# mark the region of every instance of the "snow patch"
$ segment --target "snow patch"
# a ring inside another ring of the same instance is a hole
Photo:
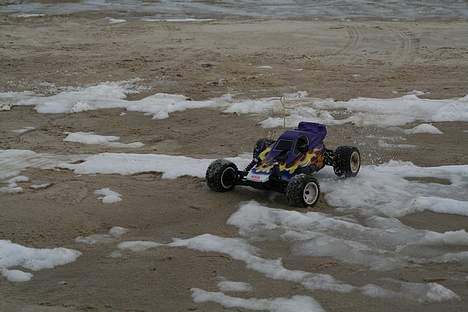
[[[42,17],[47,16],[44,14],[17,14],[13,16],[20,18],[21,18]]]
[[[121,236],[126,234],[129,230],[126,228],[118,226],[114,226],[109,230],[109,234],[114,237],[117,238],[121,237]]]
[[[468,185],[468,165],[432,167],[419,167],[409,162],[390,161],[389,163],[377,166],[362,166],[358,176],[352,179],[337,179],[330,168],[325,168],[319,174],[319,179],[327,202],[342,211],[350,212],[355,211],[365,215],[379,214],[394,217],[400,217],[408,214],[427,210],[439,213],[447,213],[468,216],[468,195],[465,190]],[[446,179],[450,181],[449,185],[437,183],[431,183],[430,178]],[[428,178],[428,182],[416,180],[409,181],[405,178]]]
[[[353,286],[341,282],[326,274],[314,273],[296,270],[290,270],[285,268],[282,263],[281,259],[265,259],[256,255],[257,249],[246,241],[239,238],[226,238],[208,234],[204,234],[188,239],[177,239],[172,243],[167,245],[171,247],[184,247],[200,251],[209,252],[217,252],[226,254],[236,260],[243,261],[249,269],[262,273],[269,278],[300,283],[305,287],[313,290],[317,289],[341,292],[349,292],[353,290]]]
[[[10,268],[21,267],[34,271],[45,269],[49,269],[75,261],[81,254],[79,251],[65,248],[41,249],[27,247],[13,243],[8,240],[0,240],[0,270],[3,276],[9,280],[15,282],[21,282],[29,280],[32,276],[32,274],[17,270],[9,270]]]
[[[154,119],[160,119],[167,118],[170,113],[191,108],[214,107],[227,104],[221,99],[205,101],[192,101],[188,98],[181,95],[177,95],[158,93],[136,101],[130,101],[126,99],[127,95],[138,92],[138,87],[135,86],[134,81],[122,81],[120,82],[108,82],[93,86],[80,88],[69,88],[57,94],[50,96],[45,96],[37,95],[31,92],[10,92],[0,93],[0,101],[8,101],[11,105],[20,106],[24,105],[33,106],[38,113],[75,113],[92,110],[115,108],[121,108],[131,111],[142,112],[153,116]]]
[[[41,184],[34,184],[29,186],[29,188],[34,190],[45,189],[53,185],[52,183],[45,183]]]
[[[173,112],[196,108],[221,108],[227,112],[240,113],[260,113],[270,117],[264,120],[261,125],[266,128],[283,126],[284,121],[288,127],[296,127],[297,123],[304,120],[333,125],[352,123],[358,126],[376,126],[380,127],[399,126],[417,121],[430,122],[455,121],[468,121],[468,96],[460,98],[437,100],[419,98],[417,94],[413,94],[391,99],[357,98],[346,101],[335,101],[331,99],[320,99],[309,97],[307,93],[303,91],[274,98],[266,98],[254,100],[234,100],[229,94],[222,97],[204,101],[193,101],[182,95],[158,93],[136,101],[126,100],[127,94],[136,92],[135,81],[122,81],[120,82],[108,82],[93,86],[82,88],[67,89],[55,95],[49,96],[42,96],[29,92],[8,92],[0,93],[0,102],[8,102],[8,105],[27,105],[34,106],[39,113],[71,113],[91,110],[111,108],[122,108],[128,111],[142,112],[151,116],[155,119],[168,118],[169,114]],[[434,131],[425,126],[413,131]]]
[[[35,129],[35,127],[27,126],[29,127],[25,127],[20,129],[12,130],[12,132],[16,133],[21,134],[31,131]]]
[[[109,17],[107,19],[110,25],[111,24],[115,24],[124,23],[128,21],[124,19],[117,19]]]
[[[121,227],[117,226],[113,226],[109,231],[108,234],[93,234],[85,237],[81,236],[79,236],[75,238],[75,242],[80,243],[91,245],[100,244],[110,243],[115,241],[117,239],[124,235],[128,232],[128,229]]]
[[[378,214],[393,217],[399,217],[408,214],[427,210],[435,212],[468,215],[468,194],[466,190],[468,183],[468,165],[432,167],[419,167],[407,162],[390,161],[389,163],[377,166],[362,166],[359,175],[352,179],[339,179],[334,174],[332,168],[327,167],[317,173],[327,202],[341,211],[352,212],[357,212],[364,215],[371,215]],[[57,155],[37,154],[30,151],[6,150],[0,150],[0,161],[3,161],[0,170],[0,180],[16,175],[20,170],[30,167],[47,169],[57,167],[73,170],[77,174],[117,174],[126,175],[144,172],[161,172],[163,178],[175,178],[186,175],[204,178],[207,167],[214,159],[198,159],[189,157],[157,154],[106,153],[89,156],[69,155],[65,156]],[[236,158],[227,158],[237,164],[239,168],[245,167],[251,160],[251,155],[242,155]],[[431,183],[430,178],[447,179],[451,184]],[[415,178],[428,179],[428,181],[410,180],[406,178]],[[83,161],[78,164],[76,160]]]
[[[121,194],[117,193],[118,192],[113,191],[109,188],[103,188],[98,190],[97,190],[94,192],[97,196],[98,194],[98,200],[100,200],[105,204],[109,204],[121,201]]]
[[[23,188],[17,185],[19,184],[16,183],[27,182],[29,181],[29,178],[25,176],[17,176],[12,178],[11,178],[5,182],[8,184],[6,187],[0,187],[0,193],[19,193],[23,192]]]
[[[106,136],[98,135],[92,132],[76,132],[72,133],[67,131],[67,136],[63,141],[70,142],[75,142],[84,144],[95,145],[101,144],[104,145],[117,148],[138,148],[144,146],[144,144],[140,142],[135,142],[126,144],[126,143],[115,142],[121,139],[117,136]]]
[[[269,111],[281,112],[276,107],[285,108],[286,114],[281,117],[269,117],[260,124],[265,128],[280,127],[285,122],[287,127],[295,127],[299,122],[304,120],[323,123],[329,125],[339,125],[349,123],[362,127],[369,126],[386,127],[403,125],[417,121],[433,122],[452,121],[468,121],[468,96],[460,98],[441,100],[422,99],[415,95],[407,95],[402,97],[390,99],[362,98],[357,98],[346,101],[335,101],[331,99],[321,99],[309,98],[305,96],[301,99],[292,99],[285,97],[283,107],[279,100],[271,101]]]
[[[210,292],[196,288],[192,288],[192,297],[195,303],[213,302],[217,303],[226,308],[238,308],[259,311],[284,312],[324,312],[324,311],[320,304],[312,298],[308,296],[293,296],[289,298],[275,298],[267,299],[247,298],[249,299],[229,296],[221,292]]]
[[[30,280],[33,276],[33,274],[28,272],[24,272],[20,270],[12,270],[2,269],[1,273],[3,277],[4,277],[11,282],[25,282]]]
[[[143,21],[148,22],[177,22],[181,23],[186,22],[208,22],[215,21],[215,19],[206,19],[186,18],[181,18],[165,19],[149,17],[142,18]]]
[[[422,124],[410,129],[402,130],[407,134],[418,134],[422,133],[435,134],[442,134],[444,133],[431,124]]]
[[[452,300],[460,300],[459,296],[449,289],[437,283],[426,283],[426,284],[406,282],[398,282],[394,281],[394,283],[400,283],[400,288],[398,292],[390,290],[386,290],[376,285],[367,285],[364,289],[363,293],[371,297],[382,298],[402,298],[411,300],[415,300],[421,303],[430,303],[447,301]]]
[[[395,281],[400,287],[400,291],[393,291],[371,284],[360,287],[356,287],[339,281],[327,274],[315,273],[288,269],[283,266],[281,259],[265,259],[257,255],[259,250],[242,238],[226,238],[208,234],[205,234],[186,239],[176,239],[171,243],[165,244],[149,241],[129,241],[120,243],[117,248],[131,250],[137,252],[162,246],[173,247],[183,247],[204,252],[218,252],[228,255],[234,259],[245,263],[247,268],[261,273],[269,278],[299,283],[306,288],[313,290],[323,290],[347,293],[356,290],[365,295],[376,297],[394,297],[405,298],[422,302],[430,302],[456,299],[458,296],[450,290],[436,283],[410,283]],[[353,229],[347,234],[355,238],[357,234],[378,234],[383,228],[376,226],[371,233],[359,233],[360,229]],[[404,241],[406,237],[398,237],[398,230],[391,231],[396,234],[386,242],[396,244],[391,239],[396,238]],[[304,231],[296,227],[297,230],[305,234],[302,239],[306,240],[311,231]],[[341,229],[345,229],[350,224],[340,224]],[[329,218],[321,226],[325,225],[334,218]],[[370,239],[365,235],[361,235],[361,239]],[[399,221],[391,218],[390,222]],[[364,227],[357,224],[356,227]],[[233,285],[229,283],[228,288]]]
[[[162,244],[156,242],[148,241],[127,241],[120,243],[118,246],[119,249],[124,250],[129,250],[133,252],[139,252],[154,248],[156,248],[162,245]]]
[[[40,154],[27,150],[14,150],[16,149],[4,150],[0,150],[0,183],[5,182],[6,179],[18,175],[19,172],[27,168],[52,169],[62,162],[71,161],[75,161],[81,159],[81,156],[75,155],[62,155]]]
[[[468,246],[468,233],[464,230],[441,233],[423,230],[416,230],[401,223],[398,219],[373,216],[365,218],[359,223],[352,218],[337,217],[315,212],[301,213],[296,211],[268,208],[254,201],[250,201],[241,205],[239,209],[228,219],[227,223],[238,227],[241,235],[254,239],[273,240],[279,239],[292,242],[291,250],[295,254],[313,256],[329,256],[346,263],[362,265],[373,270],[386,271],[396,269],[405,266],[410,266],[414,263],[443,262],[449,259],[445,249],[450,246]],[[450,261],[462,255],[450,255]]]
[[[78,174],[117,174],[128,175],[143,172],[149,172],[154,171],[163,173],[162,177],[171,179],[186,175],[203,178],[209,165],[215,159],[198,159],[189,157],[157,154],[140,154],[118,153],[104,153],[88,157],[84,162],[77,164],[61,164],[60,167],[72,170]],[[251,160],[246,157],[227,158],[241,166],[246,166]]]
[[[232,281],[226,280],[221,280],[217,285],[219,289],[223,292],[248,292],[253,291],[253,288],[249,283]]]
[[[0,102],[0,111],[10,111],[12,106],[13,105],[7,104],[1,104]]]
[[[416,145],[404,144],[387,143],[384,139],[379,139],[378,142],[378,146],[384,148],[416,148]]]

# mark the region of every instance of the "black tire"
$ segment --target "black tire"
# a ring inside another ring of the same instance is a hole
[[[298,167],[294,172],[294,174],[298,175],[299,174],[303,174],[312,175],[315,171],[311,166],[308,166],[304,167]]]
[[[344,176],[345,177],[353,177],[357,175],[360,169],[361,161],[360,153],[358,149],[354,147],[348,146],[340,146],[335,150],[334,169],[335,174],[340,177]]]
[[[289,205],[297,207],[311,207],[315,205],[319,199],[320,195],[320,187],[318,182],[313,176],[305,174],[300,174],[293,177],[289,182],[286,191],[286,195]],[[316,193],[311,193],[312,190]]]
[[[238,176],[238,170],[237,166],[233,163],[227,160],[223,159],[218,159],[211,163],[206,172],[206,181],[209,188],[214,191],[219,192],[226,192],[232,190],[235,186],[237,182]]]
[[[260,154],[263,151],[269,146],[275,142],[274,140],[266,139],[267,138],[264,138],[257,140],[253,152],[253,158],[257,158]]]

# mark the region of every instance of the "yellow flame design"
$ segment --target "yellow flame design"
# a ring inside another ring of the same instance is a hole
[[[317,147],[312,151],[307,153],[304,157],[300,158],[292,165],[288,167],[283,162],[279,167],[280,171],[287,171],[292,174],[298,167],[302,167],[307,166],[312,164],[318,168],[322,168],[324,161],[324,157],[321,152],[321,148]],[[267,154],[271,151],[271,147],[267,147],[262,153],[260,153],[259,157],[261,161],[259,165],[255,169],[256,172],[261,172],[266,173],[270,172],[273,167],[273,164],[263,162],[267,159],[266,158]]]

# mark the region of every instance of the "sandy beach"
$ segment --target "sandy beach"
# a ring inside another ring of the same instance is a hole
[[[30,180],[18,183],[24,190],[20,193],[0,193],[0,239],[35,248],[63,247],[81,251],[81,256],[73,263],[34,272],[31,281],[16,283],[0,279],[0,311],[251,311],[238,305],[230,307],[214,302],[194,302],[191,287],[216,292],[218,282],[224,279],[249,283],[255,289],[251,292],[232,292],[233,297],[278,298],[299,295],[313,297],[325,311],[464,311],[468,298],[468,261],[408,263],[389,270],[374,270],[362,262],[350,263],[335,255],[296,255],[291,244],[264,229],[265,236],[243,236],[238,233],[239,227],[225,222],[245,203],[252,199],[265,206],[293,213],[322,213],[334,219],[361,224],[365,215],[341,211],[323,197],[315,208],[291,210],[283,196],[243,188],[227,193],[210,192],[203,178],[194,176],[165,179],[160,172],[152,171],[129,174],[80,174],[68,169],[44,169],[35,164],[19,171]],[[156,93],[179,94],[196,101],[210,100],[229,94],[236,99],[263,99],[304,90],[312,98],[345,101],[362,97],[384,99],[398,98],[420,90],[420,99],[461,99],[468,94],[468,23],[461,19],[402,21],[367,19],[344,21],[336,20],[254,18],[231,18],[188,22],[146,21],[139,16],[113,16],[106,12],[81,12],[68,15],[20,17],[4,13],[0,15],[0,92],[31,91],[42,97],[108,82],[133,81],[139,92],[129,94],[127,100],[138,101]],[[41,155],[52,155],[74,165],[87,160],[79,155],[110,153],[159,154],[206,159],[232,157],[251,152],[257,138],[280,133],[282,128],[264,128],[259,125],[268,114],[241,114],[210,107],[171,112],[167,119],[155,119],[141,112],[115,108],[69,113],[47,114],[37,112],[34,106],[12,106],[10,110],[0,111],[0,150],[29,150]],[[422,123],[418,121],[404,123],[400,132],[393,128],[349,123],[329,126],[326,144],[331,147],[345,144],[359,146],[365,167],[379,166],[391,160],[408,161],[422,167],[468,165],[468,121],[455,121],[431,122],[443,135],[403,132]],[[139,252],[119,250],[117,244],[124,241],[152,241],[165,244],[176,238],[186,239],[206,233],[229,238],[244,238],[257,248],[258,256],[267,259],[281,259],[284,267],[290,270],[328,274],[358,289],[372,283],[395,292],[405,293],[405,283],[437,283],[456,293],[457,299],[420,302],[418,291],[408,297],[378,297],[365,295],[361,291],[341,292],[309,288],[295,281],[269,277],[229,254],[163,246]],[[468,230],[468,216],[425,211],[402,214],[395,219],[411,229],[440,232]],[[88,132],[121,137],[119,142],[142,142],[144,146],[130,149],[122,146],[92,145],[64,141],[67,133]],[[74,239],[95,234],[106,234],[112,226],[125,227],[128,232],[107,242],[84,244]],[[121,194],[123,200],[107,206],[97,199],[94,190],[108,188]],[[421,187],[450,184],[452,175],[420,178]],[[436,247],[445,252],[467,252],[463,242]],[[466,203],[463,185],[447,197]],[[362,241],[360,235],[341,233],[340,239]],[[46,188],[32,189],[31,185],[50,183]],[[33,128],[22,133],[12,132],[25,127]],[[466,181],[466,175],[460,174],[460,181]],[[0,170],[8,167],[0,161]]]

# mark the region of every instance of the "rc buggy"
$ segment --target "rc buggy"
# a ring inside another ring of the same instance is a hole
[[[320,186],[313,174],[322,169],[325,165],[332,166],[336,175],[340,177],[353,177],[358,174],[361,162],[360,153],[357,148],[349,146],[340,146],[334,150],[327,149],[323,141],[327,133],[326,127],[322,124],[307,122],[299,122],[297,129],[285,131],[277,140],[261,139],[257,141],[253,151],[253,159],[243,171],[239,170],[235,164],[225,159],[218,159],[211,163],[206,172],[206,180],[210,189],[219,192],[231,191],[237,185],[245,185],[259,189],[276,191],[285,194],[290,205],[300,207],[312,206],[317,203],[320,193]]]

